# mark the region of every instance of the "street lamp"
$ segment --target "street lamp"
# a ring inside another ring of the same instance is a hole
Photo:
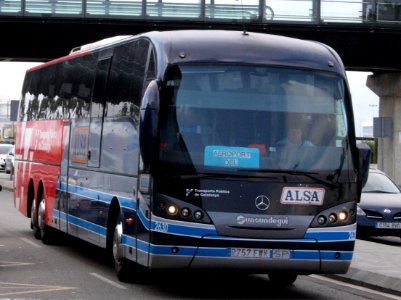
[[[375,116],[375,108],[379,106],[376,104],[369,104],[369,107],[372,107],[372,111],[373,119]]]

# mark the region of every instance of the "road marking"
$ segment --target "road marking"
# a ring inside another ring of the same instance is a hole
[[[18,283],[0,282],[0,287],[3,292],[0,292],[0,297],[12,295],[17,295],[37,293],[51,292],[68,290],[75,289],[79,289],[76,287],[54,286],[44,285],[26,284],[22,283]],[[3,291],[7,289],[11,291]],[[21,290],[24,289],[23,291]]]
[[[29,265],[33,265],[34,263],[18,262],[12,262],[4,261],[0,261],[0,267],[9,267],[18,266]]]
[[[96,273],[88,273],[91,275],[109,284],[121,289],[127,289],[126,287],[114,281],[108,279]]]
[[[378,295],[389,298],[394,299],[400,300],[400,296],[390,294],[371,289],[372,288],[363,287],[351,284],[345,283],[345,282],[329,278],[317,275],[309,275],[309,277],[312,277],[321,280],[333,283],[344,286],[363,291]]]
[[[34,242],[33,242],[30,240],[26,238],[20,238],[21,240],[37,248],[42,248],[42,246]]]

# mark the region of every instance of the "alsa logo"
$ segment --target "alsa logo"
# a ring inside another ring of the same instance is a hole
[[[291,187],[284,187],[282,193],[280,201],[283,204],[292,204],[315,205],[322,205],[324,197],[325,191],[323,188],[313,188]]]

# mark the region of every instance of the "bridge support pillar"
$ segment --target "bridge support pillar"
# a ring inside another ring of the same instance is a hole
[[[378,168],[382,170],[392,177],[399,184],[401,184],[401,73],[382,73],[368,76],[366,84],[375,94],[379,96],[379,117],[390,117],[392,120],[392,131],[389,137],[380,137],[377,139],[378,143]]]

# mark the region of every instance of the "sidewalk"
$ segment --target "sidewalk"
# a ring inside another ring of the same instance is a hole
[[[355,284],[391,294],[401,296],[401,238],[395,238],[390,240],[386,239],[384,243],[377,243],[366,240],[357,239],[356,243],[355,250],[351,266],[347,274],[333,275],[325,275],[328,277],[346,282]],[[13,187],[13,183],[9,176],[5,177],[1,173],[0,184],[4,190],[12,191]]]
[[[0,179],[0,184],[4,190],[12,191],[13,187],[13,182],[10,175],[5,173],[4,171],[0,173],[1,178]]]
[[[357,239],[353,259],[349,270],[347,274],[335,275],[330,275],[326,276],[329,277],[346,282],[355,284],[395,295],[401,296],[401,239],[397,238],[391,239],[393,240],[377,238],[378,241],[380,239],[384,243],[378,243],[367,240],[363,240]]]

